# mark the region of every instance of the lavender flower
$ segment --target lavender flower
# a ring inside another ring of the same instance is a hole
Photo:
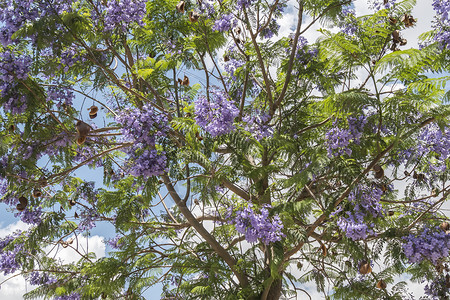
[[[439,260],[448,256],[450,249],[450,235],[446,233],[438,228],[432,228],[426,227],[416,234],[412,234],[412,233],[404,238],[403,250],[410,263],[419,263],[426,259],[430,260],[435,265]]]
[[[249,202],[248,206],[235,212],[235,217],[229,222],[235,224],[235,227],[238,232],[245,235],[245,238],[248,242],[253,243],[257,241],[257,239],[261,239],[264,244],[268,244],[272,242],[280,241],[284,234],[282,233],[283,225],[278,215],[273,217],[270,220],[268,209],[272,206],[268,205],[265,205],[261,208],[259,213],[252,209],[253,205]],[[232,208],[228,214],[229,219],[232,214]]]
[[[214,26],[213,25],[213,30],[218,30],[216,31],[224,32],[230,30],[231,27],[236,24],[236,20],[234,20],[232,14],[225,14],[221,16],[220,19],[216,20]]]
[[[137,22],[140,26],[144,25],[142,20],[145,14],[146,10],[146,0],[139,0],[135,1],[131,0],[108,0],[106,8],[104,21],[105,25],[104,30],[107,31],[113,30],[113,29],[118,27],[125,31],[128,23]]]
[[[117,121],[122,124],[123,142],[132,142],[132,146],[126,149],[126,152],[129,156],[127,160],[128,171],[135,176],[140,176],[149,177],[162,174],[166,169],[166,157],[165,152],[156,150],[156,143],[163,140],[169,127],[165,117],[156,114],[152,106],[148,105],[144,105],[142,109],[126,110],[117,117]]]
[[[233,124],[234,120],[240,112],[233,102],[228,99],[228,96],[225,92],[217,90],[212,90],[210,93],[212,102],[208,102],[207,98],[203,96],[199,97],[195,102],[196,120],[198,125],[208,132],[214,137],[229,133],[236,128]]]
[[[273,134],[273,129],[266,123],[269,121],[270,117],[269,115],[264,113],[260,113],[259,111],[256,111],[254,116],[248,115],[244,116],[243,121],[243,122],[247,123],[245,126],[245,130],[251,132],[254,137],[259,141],[260,141],[264,138],[271,137]]]

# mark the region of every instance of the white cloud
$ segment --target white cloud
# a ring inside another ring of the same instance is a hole
[[[105,245],[103,241],[105,239],[102,237],[97,235],[87,238],[83,236],[75,236],[73,235],[64,241],[72,240],[73,242],[65,248],[60,245],[56,247],[52,246],[48,246],[45,251],[51,251],[47,253],[49,257],[54,257],[61,260],[64,263],[70,263],[75,262],[82,258],[82,255],[86,255],[86,254],[91,252],[95,253],[97,259],[105,256]]]
[[[87,238],[79,235],[76,240],[73,235],[74,240],[70,247],[64,248],[60,246],[55,248],[48,256],[59,258],[65,263],[77,262],[81,257],[75,249],[77,249],[80,253],[85,254],[88,252],[92,252],[96,254],[97,259],[105,256],[105,245],[103,242],[103,237],[97,235]],[[22,300],[24,296],[21,296],[35,288],[25,281],[24,277],[17,272],[6,276],[0,273],[0,299],[11,300]],[[7,225],[6,227],[0,228],[0,238],[8,235],[18,230],[26,230],[31,226],[19,220],[18,222]],[[51,247],[48,247],[47,251],[50,251]]]
[[[4,237],[18,230],[24,231],[28,229],[31,226],[21,221],[19,221],[15,223],[12,223],[3,228],[0,228],[0,238]],[[3,225],[2,223],[1,225]]]

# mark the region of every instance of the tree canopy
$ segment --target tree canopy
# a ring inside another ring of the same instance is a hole
[[[4,275],[20,274],[36,287],[23,296],[27,299],[142,299],[144,291],[156,284],[162,285],[161,299],[308,299],[309,293],[302,286],[310,281],[328,299],[408,299],[410,295],[404,278],[423,283],[429,299],[443,299],[449,295],[450,225],[442,208],[450,195],[450,161],[449,92],[445,87],[450,77],[450,0],[431,1],[436,14],[431,31],[422,33],[419,48],[412,48],[402,34],[421,19],[411,14],[415,0],[372,0],[373,14],[356,17],[352,0],[195,0],[3,0],[0,4],[0,198],[29,228],[0,239],[0,270]],[[105,257],[97,257],[80,246],[78,238],[102,222],[113,225],[117,236],[106,241],[110,250]],[[294,11],[297,24],[288,37],[278,34],[282,15]],[[48,252],[68,247],[75,249],[81,258],[73,263],[64,262]],[[87,167],[104,176],[93,182],[83,177]],[[315,40],[305,38],[317,24],[322,24]]]

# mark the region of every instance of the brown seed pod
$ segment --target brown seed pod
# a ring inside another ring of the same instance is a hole
[[[378,164],[376,164],[373,166],[373,170],[376,172],[378,172],[382,170],[382,167]]]
[[[407,40],[405,39],[401,39],[400,42],[400,46],[403,46],[407,44]]]
[[[202,135],[201,137],[200,135],[197,131],[196,134],[195,133],[197,139],[200,141],[204,140],[203,139]]]
[[[450,230],[450,224],[447,222],[445,221],[440,224],[440,228],[444,231],[446,231]]]
[[[197,205],[199,205],[200,204],[198,199],[196,197],[194,200],[194,204]]]
[[[450,288],[450,275],[448,274],[446,274],[445,279],[445,284],[446,288]]]
[[[360,273],[366,275],[364,274],[368,274],[372,272],[372,269],[370,265],[367,261],[362,261],[360,266],[359,271]]]
[[[158,182],[158,184],[163,184],[163,180],[159,179]]]
[[[388,216],[393,216],[394,215],[394,211],[390,210],[388,212]]]
[[[79,217],[77,213],[78,212],[75,212],[74,217],[74,218],[78,218]]]
[[[76,201],[72,199],[69,200],[69,205],[72,206],[76,205]]]
[[[190,11],[189,14],[189,20],[193,23],[197,22],[200,16],[197,12],[193,11]]]
[[[395,25],[397,23],[397,19],[392,17],[389,17],[389,20],[392,25]]]
[[[424,181],[425,179],[425,175],[423,173],[419,173],[418,175],[417,173],[417,180],[420,181]]]
[[[400,42],[400,34],[399,30],[394,30],[392,33],[393,42],[396,43]]]
[[[102,300],[103,299],[106,299],[107,297],[106,293],[103,292],[101,295]]]
[[[413,16],[408,14],[404,14],[404,15],[401,20],[404,24],[406,27],[410,27],[414,25],[415,24],[417,20],[416,19],[415,20]]]
[[[301,270],[302,268],[302,263],[300,262],[298,262],[297,265],[298,270]]]
[[[84,136],[82,136],[77,139],[77,143],[78,145],[82,145],[86,140],[86,137]]]
[[[33,197],[37,198],[42,196],[42,192],[38,189],[34,189],[33,192]]]
[[[410,176],[410,173],[405,170],[404,173],[405,176]]]
[[[89,112],[89,116],[92,120],[93,119],[97,116],[98,109],[99,110],[97,106],[94,105],[89,108],[87,109],[90,110]]]
[[[320,249],[321,247],[322,252],[324,257],[326,257],[328,253],[327,250],[326,246],[322,243]]]
[[[378,170],[380,171],[375,172],[374,176],[376,179],[380,179],[384,177],[384,170],[382,169]]]
[[[22,196],[17,200],[19,200],[19,204],[16,205],[17,210],[21,211],[25,210],[26,207],[28,203],[28,199],[26,197]]]
[[[12,124],[11,126],[10,124],[9,130],[12,132],[14,132],[16,128],[14,124]]]
[[[386,284],[383,280],[379,280],[376,285],[377,288],[382,289],[386,289],[387,285]]]
[[[182,83],[183,86],[189,86],[190,82],[189,83],[189,78],[185,75],[183,80]]]
[[[224,62],[228,62],[230,59],[228,55],[225,55],[224,58]]]
[[[183,13],[185,12],[185,1],[181,1],[177,4],[176,8],[178,12]]]
[[[87,136],[91,128],[88,124],[84,122],[79,120],[76,125],[76,129],[80,137]]]

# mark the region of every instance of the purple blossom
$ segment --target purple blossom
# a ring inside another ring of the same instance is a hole
[[[228,96],[225,92],[217,90],[213,90],[210,92],[211,98],[211,103],[205,96],[200,96],[195,102],[196,121],[198,125],[208,132],[214,137],[229,133],[236,128],[233,124],[234,120],[239,114],[239,110],[232,101],[228,99]]]
[[[435,28],[436,32],[434,39],[440,44],[442,48],[450,49],[450,20],[449,16],[450,6],[450,0],[433,0],[433,8],[436,12],[437,15],[435,24],[432,26]]]
[[[375,234],[374,229],[374,223],[369,223],[370,217],[377,217],[383,215],[384,211],[380,203],[382,192],[380,188],[373,186],[358,185],[349,194],[348,199],[352,208],[345,212],[345,216],[340,216],[337,221],[337,224],[340,229],[345,232],[346,236],[356,241],[357,240],[365,239],[370,234]],[[333,216],[337,215],[344,209],[340,205],[332,215]]]
[[[270,117],[269,115],[265,113],[261,113],[257,110],[253,116],[249,115],[244,116],[243,120],[246,124],[245,126],[245,130],[250,132],[258,141],[260,141],[264,138],[271,137],[273,134],[273,129],[266,123],[269,121]]]
[[[230,30],[232,26],[236,24],[236,19],[235,21],[232,15],[233,14],[225,14],[221,16],[220,19],[216,20],[214,26],[213,25],[213,30],[218,30],[216,31],[224,32]]]
[[[135,176],[140,176],[149,177],[162,174],[166,169],[166,157],[165,152],[156,150],[156,146],[157,142],[162,142],[168,130],[168,123],[166,117],[161,115],[156,114],[152,106],[146,104],[140,109],[126,110],[120,115],[116,119],[122,126],[123,141],[133,143],[130,147],[125,150],[128,155],[127,164],[129,173]]]
[[[54,300],[79,300],[81,299],[81,295],[78,293],[73,293],[69,295],[64,295],[55,297]]]
[[[450,235],[445,233],[444,231],[439,228],[434,228],[424,227],[421,231],[415,234],[410,234],[404,238],[403,250],[410,263],[419,263],[426,259],[430,260],[435,265],[439,260],[448,256],[450,249]]]
[[[280,241],[284,234],[282,233],[283,225],[278,215],[277,215],[269,219],[269,211],[270,205],[265,205],[261,208],[259,213],[252,209],[253,206],[250,202],[247,207],[240,209],[235,212],[235,217],[230,222],[235,224],[235,227],[238,232],[245,235],[245,238],[248,242],[253,243],[260,239],[264,244],[268,244],[272,242]],[[229,209],[228,218],[231,218],[232,213],[232,209]]]
[[[113,29],[118,27],[125,31],[128,23],[137,22],[141,26],[145,25],[142,20],[144,17],[146,10],[146,0],[109,0],[106,7],[105,12],[104,24],[105,24],[104,30],[107,31],[113,30]]]
[[[41,207],[33,208],[27,207],[25,210],[15,213],[15,217],[20,216],[20,219],[25,223],[34,225],[38,225],[41,223],[42,219],[43,212]]]
[[[7,250],[1,249],[0,254],[0,272],[3,272],[4,276],[15,272],[16,270],[20,268],[20,264],[16,260],[16,256],[19,254],[23,247],[23,244],[18,243],[17,242],[12,250]]]
[[[120,249],[120,248],[123,244],[123,242],[119,240],[123,237],[122,236],[116,235],[117,236],[111,239],[106,240],[106,244],[108,244],[111,248],[116,249]]]
[[[363,115],[359,117],[348,117],[348,123],[349,129],[345,129],[337,127],[337,122],[334,122],[334,127],[329,130],[326,134],[326,142],[328,154],[329,157],[343,155],[344,153],[350,156],[352,154],[352,150],[348,147],[352,143],[359,144],[360,137],[362,136],[362,132],[367,121],[366,117]]]

